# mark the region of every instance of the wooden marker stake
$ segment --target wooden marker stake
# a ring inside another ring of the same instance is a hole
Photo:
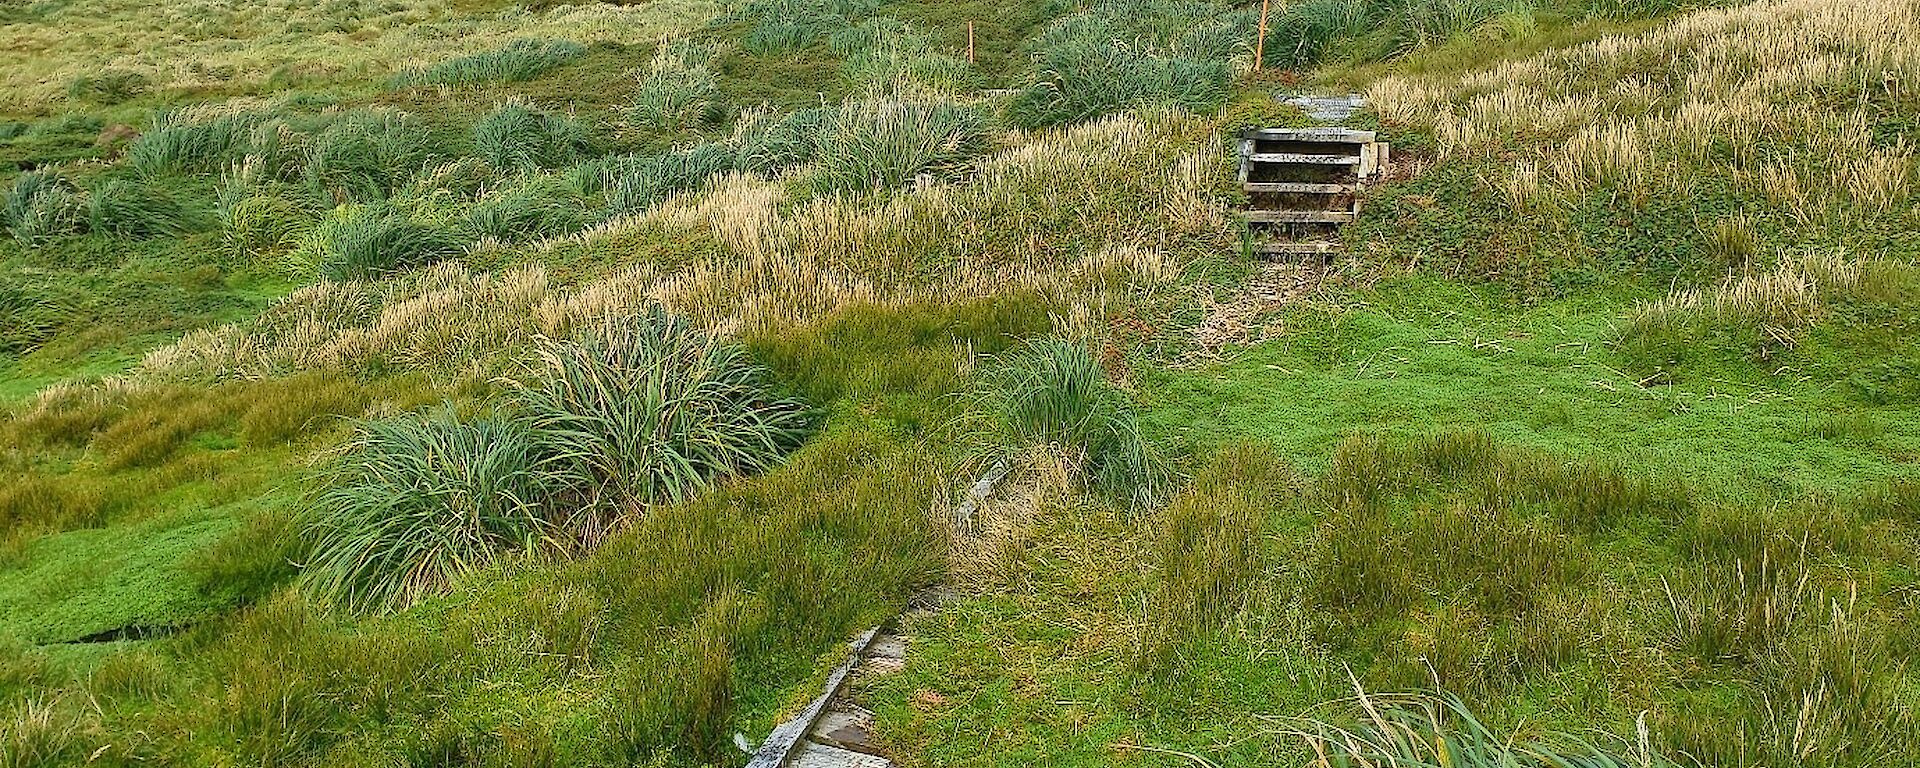
[[[975,63],[975,24],[971,19],[968,23],[968,34],[967,59],[970,64]]]
[[[1262,6],[1258,29],[1258,37],[1256,45],[1256,54],[1254,70],[1257,72],[1263,70],[1264,46],[1268,28],[1269,0],[1262,0]]]

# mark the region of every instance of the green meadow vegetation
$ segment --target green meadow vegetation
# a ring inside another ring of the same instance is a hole
[[[1221,0],[669,0],[571,5],[481,0],[233,4],[77,0],[0,4],[0,680],[0,766],[702,766],[743,764],[741,750],[808,701],[851,637],[919,603],[905,670],[855,683],[881,746],[902,766],[1721,766],[1755,768],[1920,766],[1920,161],[1920,10],[1905,0],[1303,0],[1271,3],[1264,50],[1255,51],[1261,4]],[[1242,126],[1310,124],[1285,95],[1364,92],[1354,124],[1392,141],[1394,162],[1324,271],[1250,258],[1232,140]],[[1000,470],[999,491],[959,514],[974,479]]]

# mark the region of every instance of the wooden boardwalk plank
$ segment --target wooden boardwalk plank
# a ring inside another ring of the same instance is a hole
[[[789,760],[826,709],[829,701],[836,696],[847,679],[864,657],[868,648],[879,633],[879,627],[867,631],[852,643],[850,656],[830,673],[823,693],[817,698],[798,716],[776,727],[757,751],[747,768],[781,768],[789,764]]]
[[[1348,223],[1354,220],[1355,216],[1352,212],[1342,211],[1247,211],[1245,215],[1247,223]]]
[[[1337,194],[1354,192],[1356,188],[1354,184],[1333,183],[1284,182],[1248,182],[1244,184],[1245,191],[1255,193],[1304,193]]]
[[[1256,153],[1247,156],[1251,163],[1330,165],[1342,165],[1357,166],[1361,164],[1361,157],[1356,155],[1311,154],[1302,153]]]

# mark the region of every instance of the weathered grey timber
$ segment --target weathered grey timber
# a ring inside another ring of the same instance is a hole
[[[1317,96],[1301,94],[1286,98],[1285,102],[1302,110],[1314,119],[1323,122],[1341,122],[1346,120],[1365,105],[1364,98],[1358,94],[1335,97]]]
[[[876,627],[867,631],[850,644],[851,652],[848,658],[832,671],[827,680],[824,692],[796,717],[774,728],[748,764],[748,768],[784,768],[796,753],[796,749],[812,730],[831,700],[838,695],[846,680],[863,659],[869,647],[881,630]]]
[[[1333,229],[1358,218],[1362,193],[1382,172],[1389,159],[1390,148],[1374,132],[1336,127],[1282,128],[1246,128],[1239,133],[1239,180],[1250,201],[1245,217],[1251,239],[1251,250],[1264,257],[1314,256],[1324,260],[1339,249]]]

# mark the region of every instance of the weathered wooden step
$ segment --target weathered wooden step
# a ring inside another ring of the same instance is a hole
[[[1341,165],[1356,166],[1361,164],[1361,157],[1356,155],[1315,154],[1303,153],[1255,153],[1248,156],[1249,161],[1256,164],[1266,163],[1273,164],[1320,165]]]
[[[1356,188],[1354,184],[1334,183],[1287,182],[1248,182],[1244,184],[1245,191],[1252,193],[1297,193],[1320,194],[1338,194],[1354,192]]]
[[[1300,224],[1323,223],[1330,224],[1349,223],[1355,220],[1355,214],[1348,211],[1246,211],[1246,221],[1250,224]]]
[[[801,747],[785,765],[785,768],[893,768],[894,764],[885,758],[814,742],[808,742]]]
[[[1337,242],[1327,241],[1301,241],[1297,242],[1268,242],[1254,243],[1253,252],[1263,255],[1290,256],[1331,254],[1338,252],[1342,246]]]
[[[1319,127],[1315,128],[1251,128],[1243,130],[1240,135],[1243,139],[1267,141],[1291,141],[1357,144],[1371,143],[1377,140],[1376,132],[1332,127]]]

